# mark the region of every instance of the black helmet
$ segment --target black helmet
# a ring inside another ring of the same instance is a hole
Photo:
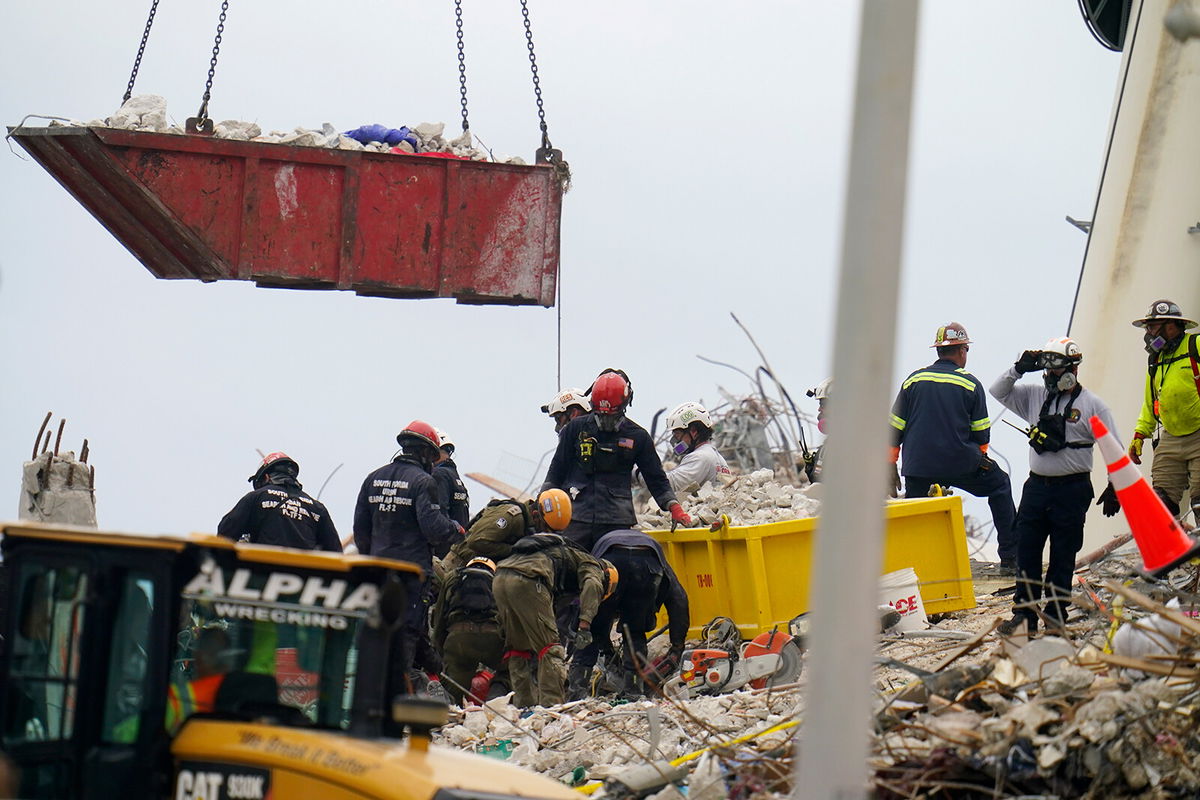
[[[1197,322],[1183,316],[1180,307],[1170,299],[1161,299],[1153,302],[1144,317],[1133,321],[1131,325],[1144,329],[1148,323],[1159,321],[1174,321],[1180,323],[1186,331],[1197,326]]]
[[[273,452],[264,457],[258,469],[248,480],[256,489],[266,483],[268,474],[282,474],[295,479],[298,475],[299,468],[296,461],[283,452]]]

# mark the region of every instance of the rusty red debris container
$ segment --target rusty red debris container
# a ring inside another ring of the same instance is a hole
[[[561,190],[552,168],[218,139],[209,137],[81,127],[9,128],[10,135],[158,278],[237,279],[274,287],[351,290],[363,295],[397,297],[452,297],[461,303],[553,306],[559,260]]]

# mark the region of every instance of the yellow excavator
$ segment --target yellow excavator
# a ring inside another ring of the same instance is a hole
[[[0,704],[3,749],[17,778],[4,796],[27,798],[174,798],[178,800],[265,800],[269,798],[482,800],[577,797],[563,784],[490,758],[430,745],[430,730],[446,722],[448,707],[429,698],[384,697],[393,643],[408,592],[419,591],[419,568],[396,560],[235,543],[212,535],[142,536],[36,523],[0,524],[6,581]],[[408,729],[407,738],[386,738],[389,723]]]

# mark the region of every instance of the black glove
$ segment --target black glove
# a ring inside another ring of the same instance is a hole
[[[1105,517],[1111,517],[1118,513],[1121,507],[1113,485],[1109,483],[1105,491],[1100,495],[1095,504],[1102,507],[1102,512]]]
[[[1017,361],[1015,362],[1014,367],[1019,374],[1023,374],[1034,371],[1039,369],[1037,361],[1043,351],[1025,350]]]
[[[574,643],[576,651],[582,650],[588,647],[593,642],[593,635],[590,629],[579,629],[576,633]]]
[[[889,497],[895,498],[900,497],[902,487],[900,474],[899,474],[897,465],[893,463],[893,473],[890,480],[889,493]]]

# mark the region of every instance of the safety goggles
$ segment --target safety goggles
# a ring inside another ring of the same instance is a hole
[[[1036,363],[1038,368],[1045,369],[1057,369],[1064,368],[1076,363],[1076,359],[1058,353],[1050,352],[1043,352],[1038,355]]]

